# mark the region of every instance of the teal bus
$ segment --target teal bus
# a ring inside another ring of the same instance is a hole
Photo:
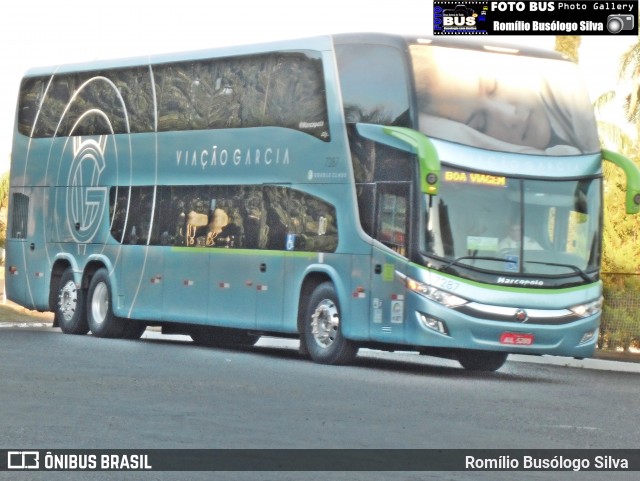
[[[380,34],[342,34],[251,46],[33,69],[23,77],[18,98],[13,142],[6,254],[6,291],[9,299],[27,308],[54,312],[54,325],[69,334],[138,339],[148,326],[160,326],[164,333],[189,334],[196,343],[209,346],[253,345],[261,335],[300,339],[300,353],[319,363],[342,364],[352,361],[361,347],[392,351],[402,350],[455,359],[467,370],[499,370],[510,353],[587,357],[593,354],[598,337],[602,300],[600,269],[602,237],[603,160],[614,162],[627,173],[627,212],[639,211],[640,176],[633,162],[599,147],[594,116],[576,65],[551,52],[430,38]]]

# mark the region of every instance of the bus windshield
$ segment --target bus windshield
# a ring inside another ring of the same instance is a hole
[[[425,194],[425,231],[423,251],[429,258],[439,260],[449,267],[455,267],[458,274],[465,276],[461,270],[482,271],[500,275],[543,277],[580,277],[586,281],[593,282],[585,277],[598,269],[600,258],[600,240],[601,178],[557,181],[510,178],[445,168],[440,195],[431,202]]]
[[[420,131],[429,136],[489,150],[557,156],[576,155],[599,152],[599,146],[593,110],[585,88],[580,88],[581,80],[577,65],[567,61],[425,45],[413,45],[410,49],[418,101]]]

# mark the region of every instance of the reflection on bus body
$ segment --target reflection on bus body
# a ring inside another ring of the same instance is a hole
[[[542,153],[551,148],[561,146],[562,150],[548,153],[560,155],[572,155],[587,152],[597,152],[598,146],[590,127],[596,123],[586,123],[580,118],[582,111],[590,107],[587,99],[575,97],[575,93],[568,81],[557,77],[556,71],[544,76],[539,68],[533,72],[515,56],[491,53],[481,53],[458,49],[419,46],[412,48],[420,114],[420,127],[427,135],[494,150],[517,152]],[[573,69],[573,64],[551,60],[539,60],[542,66]]]

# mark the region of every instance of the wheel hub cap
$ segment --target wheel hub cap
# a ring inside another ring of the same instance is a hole
[[[74,315],[76,310],[78,298],[77,295],[77,290],[76,286],[74,282],[68,282],[62,289],[60,294],[59,301],[59,309],[65,320],[66,321],[70,321]]]
[[[326,299],[319,303],[312,317],[312,333],[317,344],[324,348],[329,347],[334,341],[338,332],[339,322],[339,315],[337,307],[333,301]]]

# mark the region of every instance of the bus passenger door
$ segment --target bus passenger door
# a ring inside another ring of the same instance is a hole
[[[264,229],[263,233],[258,241],[258,245],[261,249],[257,267],[259,271],[256,289],[256,324],[259,329],[268,330],[281,330],[283,325],[285,278],[288,257],[286,252],[295,250],[295,235],[288,235],[288,230],[293,222],[290,210],[290,203],[292,196],[291,189],[283,186],[265,185],[263,191],[265,218],[265,227],[260,226],[259,229]]]
[[[407,261],[409,214],[409,184],[397,183],[379,183],[377,187],[375,207],[375,238],[384,246],[374,245],[372,259],[372,313],[370,335],[373,340],[388,342],[404,342],[405,306],[405,287],[399,280],[398,274],[404,275],[406,271]]]

